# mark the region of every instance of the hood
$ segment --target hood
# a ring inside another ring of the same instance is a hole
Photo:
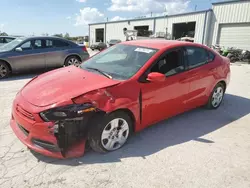
[[[102,88],[118,84],[120,81],[110,79],[96,73],[89,72],[81,69],[74,66],[68,66],[70,67],[63,68],[48,72],[39,76],[33,80],[24,87],[21,92],[22,96],[30,103],[36,106],[40,106],[41,107],[61,102],[67,101],[73,98],[91,91]]]
[[[5,55],[11,51],[8,50],[4,50],[0,49],[0,56],[1,56]]]

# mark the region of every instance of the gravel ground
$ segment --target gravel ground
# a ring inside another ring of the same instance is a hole
[[[49,187],[53,188],[68,187],[74,188],[105,187],[115,188],[122,187],[126,188],[131,187],[141,188],[150,187],[183,187],[198,188],[202,187],[213,188],[246,188],[250,186],[250,82],[248,82],[250,77],[250,65],[235,65],[232,65],[232,79],[223,103],[218,110],[211,111],[200,108],[160,123],[141,132],[133,136],[123,148],[117,151],[103,155],[90,151],[80,158],[67,160],[59,160],[45,157],[31,152],[19,141],[13,133],[9,125],[9,121],[11,112],[11,105],[17,91],[35,75],[21,75],[12,77],[6,80],[0,81],[0,187],[5,188],[16,187],[20,188]]]

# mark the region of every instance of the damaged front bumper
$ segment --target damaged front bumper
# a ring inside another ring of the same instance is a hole
[[[10,122],[11,127],[16,135],[23,144],[24,144],[30,149],[34,151],[43,155],[55,158],[62,159],[75,157],[79,157],[83,155],[84,155],[85,149],[85,145],[86,139],[82,139],[82,140],[76,143],[67,149],[66,151],[62,152],[61,148],[59,148],[57,144],[53,143],[53,141],[49,141],[40,139],[33,138],[37,135],[32,133],[34,131],[29,131],[29,135],[26,136],[20,127],[20,125],[18,125],[14,119],[11,119],[11,124]]]
[[[12,117],[10,123],[11,127],[16,135],[27,147],[36,152],[46,156],[62,159],[66,158],[79,157],[84,155],[87,135],[89,125],[91,124],[91,120],[94,115],[96,115],[96,112],[91,112],[84,114],[80,117],[62,120],[60,120],[53,122],[44,122],[41,118],[39,114],[31,112],[38,110],[34,106],[27,102],[19,95],[13,103],[12,113]],[[25,109],[23,108],[25,105]]]

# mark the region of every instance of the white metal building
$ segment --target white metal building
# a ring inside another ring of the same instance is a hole
[[[168,35],[170,39],[176,39],[184,34],[193,33],[195,42],[205,44],[210,46],[216,44],[227,47],[235,47],[250,50],[250,0],[238,0],[236,1],[227,1],[212,4],[212,9],[207,10],[174,15],[170,15],[159,17],[155,17],[108,22],[100,23],[94,23],[89,25],[89,40],[90,44],[102,41],[106,42],[112,39],[119,39],[124,41],[125,37],[123,32],[123,28],[127,28],[129,30],[137,30],[141,28],[144,30],[152,31],[153,34],[158,33],[163,33]]]

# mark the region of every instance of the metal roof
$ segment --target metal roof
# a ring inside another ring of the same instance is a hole
[[[178,14],[168,15],[164,16],[150,17],[143,18],[129,19],[125,20],[111,21],[105,22],[93,23],[89,24],[89,26],[92,25],[104,24],[113,23],[118,23],[123,22],[134,21],[149,20],[159,18],[173,17],[178,16],[183,16],[193,14],[197,14],[207,12],[212,11],[212,9],[209,9],[205,10],[198,11],[192,12],[190,12]]]
[[[226,1],[216,2],[212,3],[212,5],[216,5],[225,4],[235,3],[242,2],[250,2],[250,0],[228,0],[230,1]]]

